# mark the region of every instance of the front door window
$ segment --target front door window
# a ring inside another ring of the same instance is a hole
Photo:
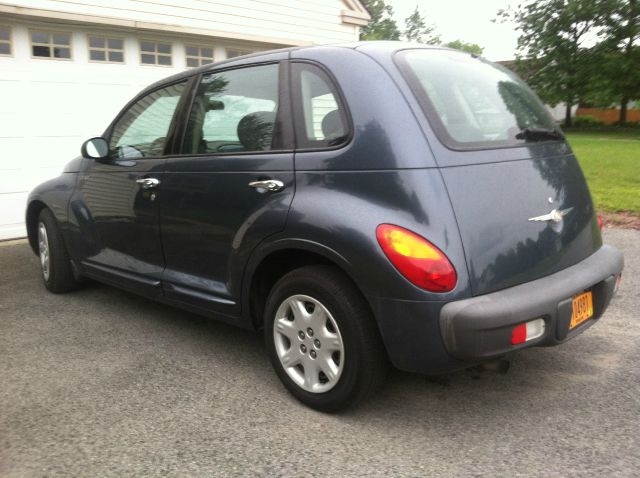
[[[182,82],[155,91],[145,96],[128,109],[114,126],[110,141],[110,153],[113,158],[145,158],[163,156],[173,116],[187,82]]]

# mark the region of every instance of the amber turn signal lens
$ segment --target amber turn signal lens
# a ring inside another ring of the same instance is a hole
[[[453,290],[457,282],[457,274],[452,264],[443,252],[424,238],[408,230],[398,226],[389,224],[382,224],[377,227],[376,233],[377,239],[383,251],[389,260],[402,275],[413,284],[419,287],[432,292],[447,292]]]

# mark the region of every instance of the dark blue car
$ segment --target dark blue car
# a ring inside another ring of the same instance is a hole
[[[148,87],[124,108],[100,138],[89,139],[82,147],[82,156],[70,162],[61,176],[37,187],[30,196],[26,218],[31,248],[39,255],[46,288],[55,293],[71,291],[82,278],[90,278],[248,329],[262,329],[274,369],[290,392],[310,407],[330,411],[359,402],[381,384],[388,363],[407,371],[435,373],[476,365],[525,347],[556,345],[573,338],[599,320],[614,294],[624,264],[620,252],[602,243],[598,221],[583,174],[567,142],[537,97],[512,73],[475,56],[447,49],[423,48],[400,43],[364,43],[350,45],[289,49],[248,56],[190,70]]]

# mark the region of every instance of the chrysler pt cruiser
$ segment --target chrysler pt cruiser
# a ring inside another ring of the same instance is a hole
[[[297,399],[318,410],[331,411],[358,403],[382,383],[388,362],[403,370],[432,374],[476,365],[526,347],[556,345],[568,341],[600,320],[616,289],[623,266],[622,253],[604,244],[586,181],[568,143],[534,93],[512,72],[475,56],[458,51],[390,42],[297,48],[255,54],[186,71],[148,87],[126,105],[100,137],[89,139],[59,177],[38,186],[30,195],[26,215],[30,246],[39,257],[45,286],[53,293],[68,292],[86,277],[244,328],[263,330],[270,361],[283,384]]]

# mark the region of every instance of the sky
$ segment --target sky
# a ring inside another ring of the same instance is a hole
[[[513,24],[497,24],[490,21],[496,17],[497,10],[505,8],[510,4],[514,6],[521,2],[517,0],[386,0],[394,8],[394,17],[400,29],[404,30],[404,19],[412,13],[417,5],[427,24],[435,24],[443,42],[459,39],[471,43],[475,43],[484,48],[483,56],[492,61],[509,60],[514,58],[518,35]]]

